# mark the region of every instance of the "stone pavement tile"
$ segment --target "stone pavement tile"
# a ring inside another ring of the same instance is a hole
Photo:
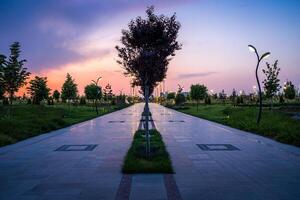
[[[164,183],[164,179],[162,174],[136,174],[138,175],[133,175],[132,180],[132,184],[131,188],[130,199],[134,200],[145,199],[167,199],[167,195]]]

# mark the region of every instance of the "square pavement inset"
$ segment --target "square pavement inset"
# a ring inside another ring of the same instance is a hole
[[[98,145],[92,144],[94,145],[63,145],[54,151],[91,151],[95,149]]]
[[[175,122],[186,122],[183,120],[171,120],[167,121],[172,123]]]
[[[198,147],[204,151],[230,151],[241,150],[236,147],[230,144],[197,144]]]

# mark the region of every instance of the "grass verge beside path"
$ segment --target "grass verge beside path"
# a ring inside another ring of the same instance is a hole
[[[49,106],[43,105],[14,105],[12,108],[12,115],[10,118],[7,114],[8,106],[0,106],[0,146],[2,146],[15,143],[22,140],[45,133],[51,131],[66,127],[84,121],[127,107],[129,105],[119,106],[113,106],[104,108],[100,108],[98,116],[95,111],[92,107],[85,106],[71,107],[71,109],[66,105]]]
[[[144,130],[140,130],[136,131],[132,144],[126,155],[122,168],[122,172],[127,174],[138,173],[174,173],[171,162],[170,157],[167,151],[161,136],[159,132],[153,129],[154,130],[150,130],[151,138],[151,151],[152,153],[149,160],[145,158],[145,148],[146,143],[145,141],[145,137],[141,136],[146,132]]]
[[[175,109],[181,112],[191,115],[209,120],[233,127],[239,129],[256,133],[257,134],[269,137],[281,142],[291,144],[296,146],[300,146],[300,121],[292,118],[289,114],[285,112],[281,109],[275,109],[272,111],[267,108],[263,110],[261,123],[258,126],[256,122],[257,117],[258,109],[257,107],[235,107],[228,105],[199,105],[199,109],[198,112],[196,106],[190,105],[184,107],[184,109]]]

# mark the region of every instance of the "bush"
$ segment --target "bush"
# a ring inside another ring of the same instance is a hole
[[[80,97],[80,101],[79,104],[82,105],[86,105],[86,98],[84,97]]]
[[[176,105],[181,105],[185,103],[186,99],[184,95],[185,94],[179,93],[176,95],[175,102]]]
[[[210,105],[211,104],[211,100],[209,96],[205,98],[205,104]]]

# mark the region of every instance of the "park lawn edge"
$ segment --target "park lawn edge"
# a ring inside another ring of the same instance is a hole
[[[119,106],[112,109],[99,114],[100,115],[95,114],[82,119],[76,119],[72,122],[64,121],[67,123],[65,124],[61,124],[57,125],[60,127],[56,127],[52,129],[46,130],[48,131],[43,131],[36,133],[32,134],[34,135],[29,135],[19,140],[14,140],[13,142],[9,143],[1,143],[0,141],[0,148],[3,147],[10,145],[12,145],[25,140],[38,136],[49,133],[50,132],[66,128],[92,119],[103,116],[107,114],[113,113],[113,112],[121,110],[126,108],[132,105],[133,104],[128,104],[120,106]],[[0,137],[6,137],[6,135],[5,134],[1,135],[0,133]]]
[[[173,174],[174,172],[171,159],[169,154],[163,141],[161,134],[155,129],[150,130],[151,136],[151,146],[158,146],[159,149],[157,155],[153,156],[150,160],[143,158],[137,157],[137,149],[145,149],[146,141],[145,143],[145,138],[141,135],[145,130],[137,130],[134,135],[133,140],[129,149],[124,159],[122,167],[122,171],[124,174],[128,174],[151,173],[160,173]]]
[[[181,113],[195,117],[213,122],[236,129],[243,131],[249,132],[253,134],[254,134],[271,139],[278,142],[285,144],[292,145],[296,147],[300,147],[300,145],[297,143],[290,141],[284,139],[279,137],[268,135],[267,133],[260,130],[254,129],[244,128],[236,125],[229,122],[216,119],[209,117],[209,115],[207,115],[199,113],[196,114],[188,112],[186,109],[176,109],[175,107],[165,106],[165,107]],[[212,105],[207,105],[210,106]]]

